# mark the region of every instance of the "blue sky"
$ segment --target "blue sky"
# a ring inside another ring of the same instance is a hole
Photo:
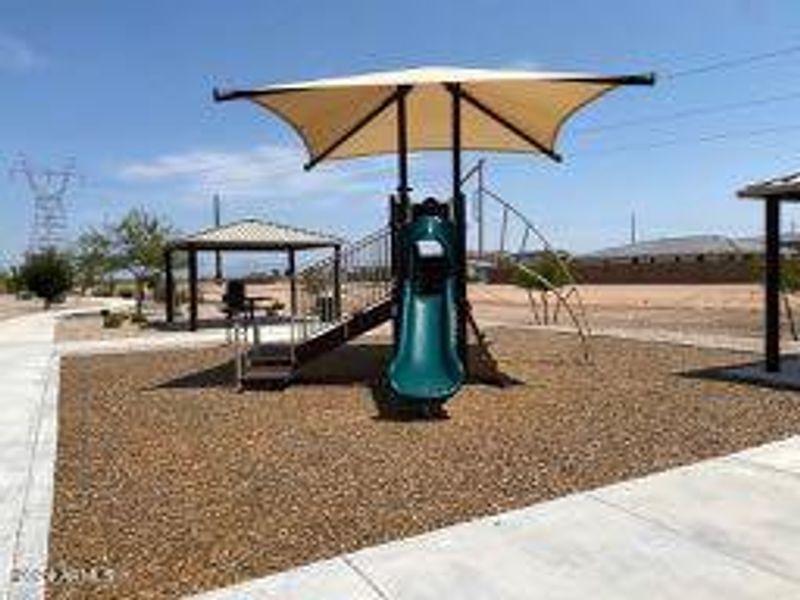
[[[310,174],[302,172],[302,143],[282,124],[247,103],[213,104],[212,86],[248,85],[433,64],[486,67],[520,67],[624,73],[652,70],[664,74],[800,45],[800,7],[795,0],[558,1],[548,2],[497,0],[446,2],[318,1],[140,1],[134,2],[1,0],[0,7],[0,168],[7,171],[20,151],[41,166],[57,167],[73,156],[83,177],[67,197],[71,231],[112,218],[137,205],[167,216],[184,232],[207,225],[211,218],[211,194],[221,194],[225,219],[258,216],[356,237],[380,226],[385,216],[385,196],[395,186],[392,158],[334,163]],[[559,245],[581,251],[626,241],[630,211],[636,210],[642,237],[712,232],[743,236],[760,230],[760,206],[735,199],[734,192],[746,182],[800,169],[800,51],[769,59],[673,79],[665,76],[654,88],[622,88],[579,115],[566,128],[559,148],[567,159],[560,166],[533,156],[489,156],[490,184],[522,209]],[[24,250],[32,216],[30,196],[22,181],[0,176],[0,265]],[[446,157],[426,154],[413,160],[412,180],[420,195],[447,191]],[[762,104],[661,121],[655,118],[689,110],[766,99]],[[636,125],[589,130],[640,119]],[[721,133],[731,137],[698,142]]]

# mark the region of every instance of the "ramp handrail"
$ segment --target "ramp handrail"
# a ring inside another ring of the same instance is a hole
[[[297,275],[298,286],[296,308],[291,329],[291,343],[295,346],[344,321],[375,304],[384,300],[391,294],[392,287],[391,270],[391,237],[389,228],[382,228],[343,248],[338,256],[327,257],[303,268]]]

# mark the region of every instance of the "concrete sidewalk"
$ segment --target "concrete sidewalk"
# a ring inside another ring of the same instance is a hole
[[[716,599],[800,599],[800,436],[736,454],[661,473],[363,550],[235,586],[195,596],[195,600],[224,600],[236,598],[292,599],[437,600],[442,598],[510,600],[531,599]]]
[[[440,598],[508,599],[649,598],[800,599],[800,436],[733,455],[431,532],[197,596],[207,600],[238,598],[388,600]],[[59,352],[127,351],[216,342],[213,333],[208,337],[169,335],[158,341],[118,340],[59,347],[52,341],[57,312],[35,314],[0,322],[0,598],[40,598],[43,594],[56,446]]]
[[[53,473],[56,450],[56,421],[59,363],[54,344],[55,313],[38,313],[0,321],[0,598],[38,598],[42,594],[52,499]]]

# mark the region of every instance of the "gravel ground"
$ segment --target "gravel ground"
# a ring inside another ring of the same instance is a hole
[[[595,365],[581,365],[575,337],[545,332],[496,329],[489,332],[505,371],[523,383],[502,389],[470,384],[448,406],[449,420],[423,421],[379,419],[367,382],[377,380],[388,348],[381,339],[349,345],[311,365],[297,384],[282,392],[250,391],[238,395],[230,389],[226,351],[217,349],[93,357],[69,357],[63,363],[55,505],[50,542],[50,564],[68,571],[103,567],[113,571],[113,580],[50,584],[49,598],[170,598],[241,581],[351,550],[729,452],[800,432],[800,405],[797,394],[723,382],[691,375],[699,370],[753,359],[750,355],[604,338],[595,340]]]

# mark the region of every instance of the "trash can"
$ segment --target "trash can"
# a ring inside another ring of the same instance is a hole
[[[317,312],[322,322],[331,322],[335,320],[334,307],[334,298],[331,296],[321,296],[317,298]]]

